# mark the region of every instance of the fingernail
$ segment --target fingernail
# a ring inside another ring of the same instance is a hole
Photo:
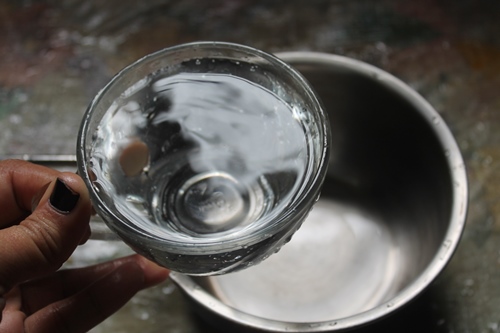
[[[62,213],[68,214],[76,205],[80,196],[79,194],[74,192],[68,187],[66,185],[63,181],[58,178],[56,181],[55,186],[49,200],[52,207]]]
[[[169,270],[154,263],[142,257],[139,262],[139,264],[143,270],[145,275],[145,287],[150,287],[158,284],[166,280],[170,274]]]

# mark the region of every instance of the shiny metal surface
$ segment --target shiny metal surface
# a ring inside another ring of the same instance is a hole
[[[438,113],[420,96],[398,79],[372,66],[348,58],[318,53],[292,52],[278,55],[294,66],[312,83],[329,114],[333,136],[332,156],[321,198],[306,221],[287,246],[262,264],[244,271],[217,277],[196,278],[175,274],[171,277],[194,302],[202,315],[221,329],[249,328],[277,332],[309,332],[332,331],[358,327],[390,314],[412,300],[430,284],[450,259],[459,241],[465,222],[467,206],[467,182],[463,160],[453,137]]]

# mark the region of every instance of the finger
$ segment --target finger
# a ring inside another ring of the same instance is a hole
[[[88,225],[85,231],[80,240],[79,245],[83,245],[84,244],[90,239],[91,235],[91,230],[90,225]]]
[[[7,301],[0,317],[0,332],[22,332],[23,324],[26,316],[21,310],[21,298],[19,288],[15,288],[6,294],[6,299]]]
[[[23,310],[29,315],[45,307],[50,304],[71,296],[83,290],[102,277],[110,273],[120,266],[128,263],[133,262],[139,265],[143,271],[144,277],[144,282],[141,288],[147,288],[162,282],[168,277],[169,271],[157,265],[138,255],[134,255],[122,258],[92,266],[82,268],[59,271],[52,275],[38,280],[28,282],[22,285]]]
[[[7,227],[15,223],[24,218],[31,213],[31,207],[32,201],[37,195],[42,188],[54,180],[61,172],[54,170],[42,166],[19,160],[6,160],[0,162],[0,199],[0,210],[2,213],[0,220],[0,229]]]
[[[127,302],[135,293],[141,289],[145,282],[145,278],[143,270],[138,263],[132,261],[119,266],[113,271],[96,282],[81,292],[61,301],[52,304],[35,313],[27,318],[25,322],[25,328],[27,333],[33,332],[42,333],[62,332],[63,333],[75,333],[86,332],[101,322],[115,312]]]
[[[17,284],[56,271],[75,249],[85,233],[88,226],[90,214],[90,202],[87,189],[80,177],[72,173],[61,173],[49,185],[35,211],[20,223],[0,231],[0,285],[8,289]],[[25,200],[24,193],[17,196],[20,202]],[[21,189],[15,189],[20,193]]]

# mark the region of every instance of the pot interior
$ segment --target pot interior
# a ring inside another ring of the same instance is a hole
[[[453,181],[447,157],[448,149],[439,137],[436,126],[440,119],[417,107],[414,100],[405,98],[405,94],[365,71],[356,71],[339,63],[314,62],[290,59],[290,63],[302,73],[314,87],[328,112],[332,130],[332,144],[329,170],[320,199],[301,228],[279,252],[257,266],[239,272],[221,276],[193,278],[194,282],[223,303],[242,312],[261,318],[296,323],[330,321],[357,315],[387,302],[413,282],[430,265],[443,243],[452,214],[453,196]]]

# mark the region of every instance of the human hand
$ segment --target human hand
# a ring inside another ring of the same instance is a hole
[[[167,278],[168,271],[136,255],[89,267],[70,270],[58,270],[79,244],[84,243],[90,235],[89,220],[91,209],[88,191],[80,177],[71,173],[63,173],[23,161],[10,160],[0,162],[0,333],[48,333],[58,332],[69,333],[86,332],[120,308],[138,291],[161,282]]]

